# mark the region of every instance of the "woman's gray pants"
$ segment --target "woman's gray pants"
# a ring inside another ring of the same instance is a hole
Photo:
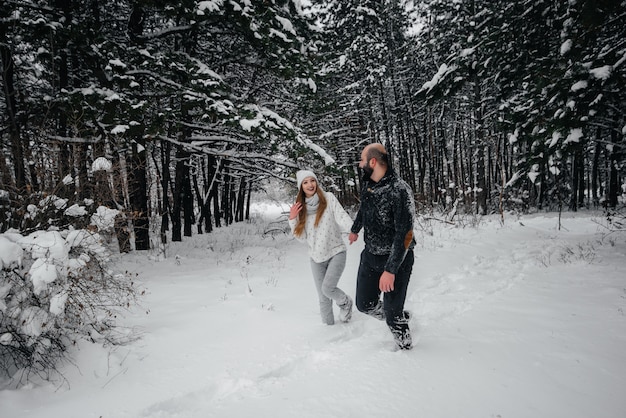
[[[342,290],[337,287],[338,282],[343,272],[346,261],[346,252],[344,251],[321,263],[317,263],[311,260],[311,267],[316,288],[318,293],[321,318],[324,323],[330,325],[334,324],[333,300],[341,307],[347,304],[349,298]]]

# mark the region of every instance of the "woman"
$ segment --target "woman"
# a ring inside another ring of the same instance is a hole
[[[317,177],[313,172],[306,170],[301,170],[296,173],[298,192],[296,201],[290,209],[289,224],[292,232],[296,239],[307,243],[311,262],[312,271],[319,298],[321,318],[326,325],[334,325],[333,301],[340,307],[339,318],[342,322],[347,322],[351,319],[353,300],[336,286],[346,265],[346,246],[341,234],[350,232],[352,220],[332,193],[324,192],[318,185]]]

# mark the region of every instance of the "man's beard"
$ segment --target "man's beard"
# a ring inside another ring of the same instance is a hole
[[[362,168],[362,169],[364,173],[366,178],[370,178],[373,173],[373,168],[372,168],[368,165]]]

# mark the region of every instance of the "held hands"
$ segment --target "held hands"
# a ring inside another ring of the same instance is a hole
[[[394,288],[395,274],[393,274],[387,271],[384,271],[380,278],[379,283],[379,289],[383,292],[390,292],[394,290]]]
[[[302,210],[302,205],[300,202],[296,202],[291,206],[290,211],[289,219],[291,220],[296,218],[301,210]]]
[[[350,245],[354,242],[358,240],[358,234],[356,233],[351,232],[348,237],[349,243]]]

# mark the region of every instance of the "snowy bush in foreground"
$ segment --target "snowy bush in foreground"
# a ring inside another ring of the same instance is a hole
[[[108,269],[109,255],[98,233],[81,229],[77,230],[62,230],[36,231],[26,236],[15,233],[0,234],[0,345],[0,373],[15,379],[16,384],[25,383],[33,374],[49,380],[59,377],[55,369],[60,361],[70,359],[68,349],[82,339],[105,344],[122,344],[133,339],[133,334],[115,323],[119,313],[135,304],[140,293],[129,274],[116,274]]]

